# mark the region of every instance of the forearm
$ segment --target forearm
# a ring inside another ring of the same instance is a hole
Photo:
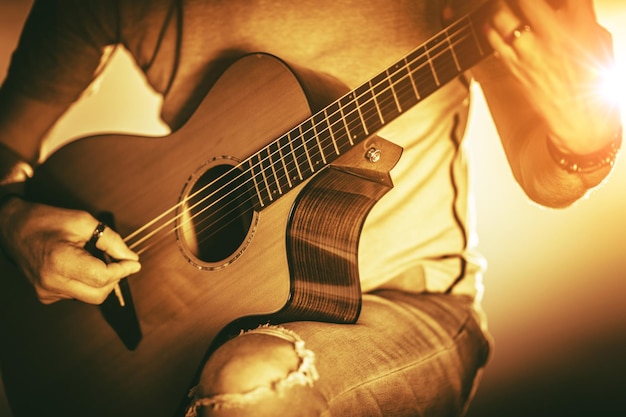
[[[529,132],[519,135],[525,137],[517,139],[523,141],[523,145],[520,150],[516,162],[517,166],[513,168],[517,180],[528,196],[534,201],[544,206],[557,208],[569,206],[582,197],[591,189],[597,186],[604,180],[611,170],[612,164],[608,160],[577,172],[578,171],[566,168],[559,163],[559,159],[549,151],[549,132],[544,125],[538,125]],[[581,157],[577,155],[572,160]]]
[[[33,99],[22,96],[13,92],[9,93],[4,87],[0,92],[0,234],[4,248],[11,243],[6,232],[11,223],[12,211],[7,208],[14,205],[11,199],[23,197],[26,180],[33,175],[33,168],[37,163],[42,140],[50,128],[67,107],[67,105],[57,104],[46,104]]]
[[[33,175],[33,167],[37,164],[42,141],[49,129],[66,109],[67,105],[54,105],[42,103],[35,100],[14,94],[10,95],[0,91],[0,214],[5,218],[6,214],[1,210],[8,200],[15,196],[22,197],[26,180]]]
[[[592,0],[565,2],[557,11],[546,1],[518,0],[518,8],[512,10],[506,2],[497,2],[493,15],[483,29],[496,54],[475,68],[474,75],[481,84],[514,176],[531,199],[541,204],[553,207],[567,206],[596,186],[607,176],[621,144],[620,108],[617,102],[606,94],[607,75],[614,67],[611,35],[596,21]]]
[[[554,134],[541,114],[536,111],[512,76],[503,69],[496,68],[499,64],[496,60],[476,69],[474,73],[480,83],[492,115],[514,177],[531,200],[549,207],[566,207],[586,194],[588,190],[600,184],[611,170],[611,163],[596,164],[592,167],[585,167],[579,172],[571,172],[559,163],[558,155],[548,149],[550,139]],[[604,128],[597,132],[591,128],[587,134],[592,146],[584,150],[576,151],[561,148],[553,141],[554,149],[566,156],[567,162],[580,160],[580,155],[592,155],[598,151],[605,151],[610,144],[614,143],[620,130],[620,117],[617,111],[604,121]],[[489,71],[490,77],[484,77],[485,70]]]

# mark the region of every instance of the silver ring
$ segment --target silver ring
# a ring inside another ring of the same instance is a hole
[[[89,242],[94,245],[95,245],[101,236],[102,236],[106,226],[103,222],[99,222],[92,234],[91,238]]]
[[[504,39],[507,44],[511,45],[515,40],[520,38],[523,34],[531,31],[531,29],[529,25],[525,24],[521,24],[517,27]]]

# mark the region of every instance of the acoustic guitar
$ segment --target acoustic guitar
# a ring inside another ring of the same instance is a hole
[[[237,60],[217,81],[188,122],[179,131],[160,139],[118,135],[103,135],[77,140],[57,151],[39,168],[28,185],[27,198],[52,205],[85,210],[102,217],[124,237],[129,247],[140,254],[143,271],[123,280],[124,306],[112,295],[101,307],[65,300],[51,305],[39,304],[31,287],[8,260],[0,259],[3,286],[0,292],[0,357],[7,396],[16,417],[42,415],[83,416],[172,416],[179,406],[210,345],[228,334],[227,329],[293,320],[315,320],[354,324],[358,317],[361,299],[357,255],[360,230],[369,210],[392,186],[389,172],[401,155],[401,148],[378,137],[374,133],[492,52],[479,31],[484,6],[454,23],[351,92],[336,82],[290,65],[268,54],[252,54]]]

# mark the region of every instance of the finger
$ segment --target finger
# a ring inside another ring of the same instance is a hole
[[[58,269],[56,273],[42,277],[41,283],[37,288],[38,296],[42,303],[47,304],[70,298],[93,304],[100,304],[115,288],[118,284],[120,279],[131,275],[140,269],[140,263],[133,261],[123,261],[107,264],[77,248],[71,262],[64,262],[67,267]]]
[[[119,261],[113,262],[106,265],[107,273],[113,278],[118,280],[129,276],[139,272],[141,268],[141,264],[138,262],[130,260],[123,260]]]
[[[63,212],[59,211],[60,213],[64,214],[64,225],[60,229],[65,230],[69,233],[72,233],[73,239],[71,239],[85,243],[92,239],[96,228],[101,223],[88,212],[67,210]]]
[[[64,295],[85,303],[94,304],[101,304],[114,289],[118,282],[114,282],[100,288],[95,288],[77,280],[68,280],[64,288]]]
[[[526,60],[535,53],[536,43],[534,39],[534,34],[530,26],[520,17],[521,11],[512,9],[509,4],[502,1],[495,4],[493,8],[491,17],[484,29],[485,35],[492,46],[496,54],[500,56],[508,67],[515,72],[515,68],[522,60]]]
[[[83,244],[92,241],[98,249],[106,253],[114,259],[125,259],[137,261],[139,256],[129,249],[117,232],[100,222],[88,213],[83,212],[79,215],[74,214],[72,227],[77,236],[81,237],[77,239]],[[99,226],[105,226],[102,228]]]
[[[130,275],[131,271],[136,271],[137,267],[126,265],[126,263],[138,263],[131,261],[125,261],[108,265],[77,247],[73,252],[68,250],[64,251],[62,256],[57,257],[57,263],[62,263],[63,267],[56,268],[55,272],[43,276],[38,289],[39,298],[45,303],[70,298],[93,304],[99,304],[111,293],[122,277]],[[63,259],[72,259],[72,262],[64,262]]]
[[[519,0],[518,4],[522,18],[532,29],[537,34],[542,37],[548,37],[554,34],[555,24],[557,21],[557,12],[544,0]]]
[[[114,259],[119,260],[129,260],[138,261],[139,258],[137,254],[130,250],[119,234],[107,226],[96,243],[96,247],[100,250],[106,253]]]
[[[121,260],[108,263],[104,263],[99,259],[92,256],[83,251],[83,266],[72,271],[67,276],[72,279],[83,282],[88,285],[94,288],[102,288],[116,283],[121,279],[136,273],[141,269],[141,264],[133,260]]]
[[[528,50],[530,45],[528,40],[521,41],[520,38],[529,38],[533,36],[530,26],[522,24],[512,29],[509,34],[503,35],[494,28],[487,25],[484,31],[485,35],[492,46],[497,52],[507,55],[515,56],[516,55],[523,50]]]
[[[141,267],[138,261],[126,260],[112,262],[108,264],[90,254],[81,247],[71,245],[67,245],[60,248],[54,255],[57,267],[52,270],[54,271],[53,279],[46,279],[47,287],[58,292],[66,293],[65,285],[67,284],[67,280],[77,281],[94,288],[103,288],[116,283],[122,278],[129,276],[139,271]]]
[[[97,304],[111,292],[111,286],[115,287],[118,283],[112,283],[101,288],[94,288],[82,282],[73,280],[59,275],[48,277],[35,287],[37,295],[41,303],[46,304],[51,304],[60,300],[75,299],[93,304]]]
[[[504,2],[498,2],[494,8],[490,23],[493,28],[500,36],[504,40],[518,27],[524,22],[514,12],[508,4]]]

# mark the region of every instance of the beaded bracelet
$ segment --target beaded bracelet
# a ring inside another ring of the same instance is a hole
[[[561,168],[570,173],[587,173],[592,172],[607,166],[613,166],[622,143],[622,129],[620,127],[613,139],[603,148],[595,152],[586,155],[566,154],[557,149],[557,148],[549,137],[547,137],[547,145],[548,151],[552,158]]]

